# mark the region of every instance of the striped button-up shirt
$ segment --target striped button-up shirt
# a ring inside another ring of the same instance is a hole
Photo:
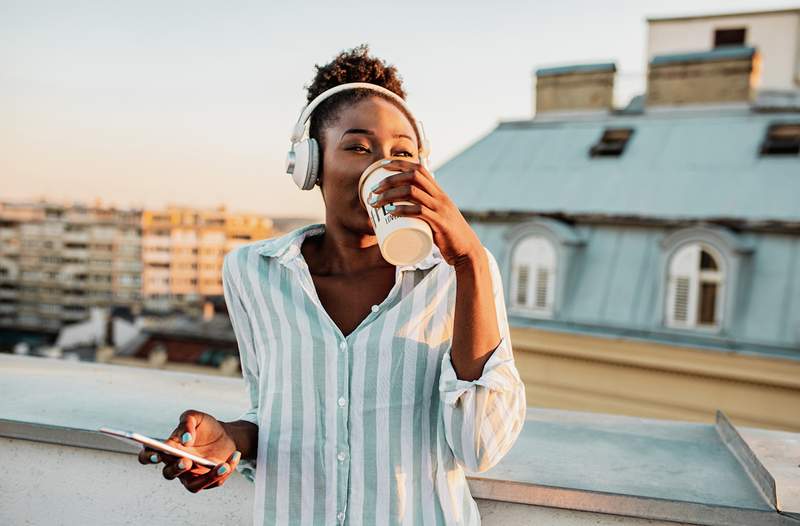
[[[324,224],[306,226],[284,236],[241,246],[225,256],[223,271],[224,294],[239,348],[245,382],[250,392],[251,409],[239,417],[259,426],[257,459],[240,463],[238,470],[255,483],[254,524],[348,524],[479,525],[480,515],[465,478],[464,470],[480,472],[494,466],[513,445],[525,421],[525,392],[513,360],[501,280],[495,259],[487,249],[501,341],[486,363],[481,377],[473,381],[458,380],[450,359],[457,275],[435,246],[432,254],[415,266],[396,266],[395,284],[385,299],[346,337],[323,309],[300,248],[305,237],[324,233]]]

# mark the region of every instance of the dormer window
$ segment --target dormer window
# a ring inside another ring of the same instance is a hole
[[[721,265],[721,259],[712,248],[701,243],[691,243],[677,250],[670,259],[669,266],[667,303],[666,308],[668,326],[682,328],[706,327],[711,328],[718,327],[721,319],[723,291],[725,274]]]
[[[556,254],[551,242],[542,236],[532,235],[524,238],[517,243],[512,254],[512,275],[511,306],[519,310],[524,310],[530,313],[546,316],[552,315],[556,272]]]
[[[632,128],[609,128],[604,130],[603,134],[599,141],[590,148],[590,157],[618,157],[622,155],[629,140],[633,132]]]
[[[796,155],[800,154],[800,122],[796,123],[789,123],[773,124],[769,126],[764,142],[762,143],[760,152],[762,156],[769,155]]]

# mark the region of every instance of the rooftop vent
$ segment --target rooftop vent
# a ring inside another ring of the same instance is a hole
[[[609,128],[604,130],[603,134],[598,142],[590,148],[590,157],[617,157],[621,156],[633,132],[633,128]]]
[[[760,151],[761,155],[796,155],[800,154],[800,122],[795,123],[785,123],[773,124],[769,126],[764,142],[762,143]]]

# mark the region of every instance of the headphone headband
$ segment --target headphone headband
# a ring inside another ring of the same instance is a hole
[[[343,91],[357,89],[366,89],[380,93],[389,97],[402,107],[413,119],[419,135],[419,149],[421,150],[419,156],[423,164],[427,165],[427,157],[429,153],[429,145],[421,122],[415,118],[413,113],[402,98],[395,93],[381,86],[375,84],[363,82],[355,82],[351,83],[346,83],[329,89],[319,95],[305,107],[293,129],[290,140],[292,144],[299,142],[304,134],[307,122],[313,112],[323,101],[336,94]]]

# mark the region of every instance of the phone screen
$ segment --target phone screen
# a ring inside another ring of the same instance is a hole
[[[211,468],[215,467],[218,463],[171,446],[160,441],[138,433],[113,429],[104,427],[100,427],[98,431],[112,437],[128,442],[132,442],[144,445],[152,449],[164,452],[177,457],[185,457],[200,465]]]

